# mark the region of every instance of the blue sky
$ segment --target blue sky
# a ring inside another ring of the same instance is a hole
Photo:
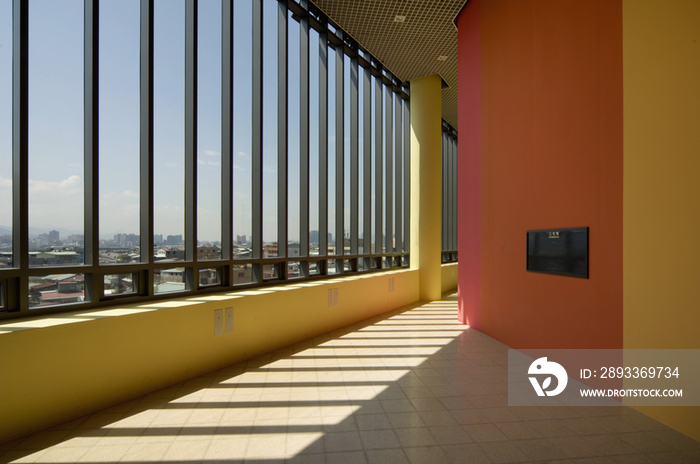
[[[30,0],[29,125],[30,227],[83,230],[83,0]],[[139,233],[139,0],[101,0],[100,5],[100,235],[103,239],[118,233]],[[155,234],[184,235],[184,0],[155,0],[154,61]],[[199,0],[198,173],[199,240],[220,240],[221,153],[221,0]],[[251,2],[237,0],[234,5],[234,118],[233,129],[234,235],[251,235],[251,23],[252,11]],[[277,0],[263,0],[263,241],[277,240]],[[11,0],[0,0],[0,225],[11,225]],[[299,24],[288,16],[288,150],[289,240],[299,239]],[[311,191],[310,230],[318,229],[318,129],[318,34],[312,30],[310,44]],[[329,231],[335,234],[335,52],[329,49]],[[349,154],[349,58],[345,57],[345,152]],[[346,178],[345,224],[349,227],[349,173]]]
[[[12,42],[11,21],[12,15],[11,0],[0,0],[0,226],[11,226],[12,209],[11,182],[12,163],[11,156],[12,145],[11,126],[12,98]]]

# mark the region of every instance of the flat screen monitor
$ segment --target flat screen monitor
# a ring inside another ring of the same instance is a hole
[[[584,278],[588,278],[588,226],[579,228],[571,228],[536,230],[527,231],[527,271]]]

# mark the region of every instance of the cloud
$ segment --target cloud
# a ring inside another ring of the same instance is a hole
[[[56,182],[46,181],[29,180],[29,192],[30,196],[43,193],[49,192],[53,195],[58,196],[64,196],[73,195],[78,193],[82,193],[83,187],[82,179],[78,175],[73,175],[61,181]]]
[[[67,228],[72,229],[83,229],[83,181],[79,176],[74,175],[65,179],[56,181],[41,181],[29,179],[29,204],[30,224],[35,227]]]
[[[246,153],[242,151],[238,151],[237,153],[236,151],[236,155],[240,157],[246,157],[250,156]]]
[[[221,156],[221,154],[219,151],[211,150],[204,150],[204,152],[206,155],[213,156]]]

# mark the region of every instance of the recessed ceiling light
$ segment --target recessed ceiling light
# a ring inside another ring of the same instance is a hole
[[[448,56],[442,55],[440,56],[438,56],[437,59],[439,61],[446,61],[448,58]]]
[[[404,22],[406,20],[406,16],[402,15],[396,15],[394,19],[395,22],[400,23]]]

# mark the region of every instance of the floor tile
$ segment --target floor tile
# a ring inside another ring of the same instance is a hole
[[[481,443],[478,445],[492,463],[498,464],[507,463],[516,463],[529,461],[529,459],[514,442],[489,442],[487,443]]]
[[[360,434],[364,449],[376,449],[399,448],[402,446],[393,430],[373,430],[371,431],[362,431]]]
[[[456,300],[452,297],[442,301],[412,305],[308,340],[58,425],[44,431],[0,445],[0,462],[126,462],[153,463],[158,462],[288,464],[369,463],[393,464],[493,463],[603,464],[700,463],[700,443],[632,409],[624,407],[507,407],[507,346],[483,334],[456,323]]]

